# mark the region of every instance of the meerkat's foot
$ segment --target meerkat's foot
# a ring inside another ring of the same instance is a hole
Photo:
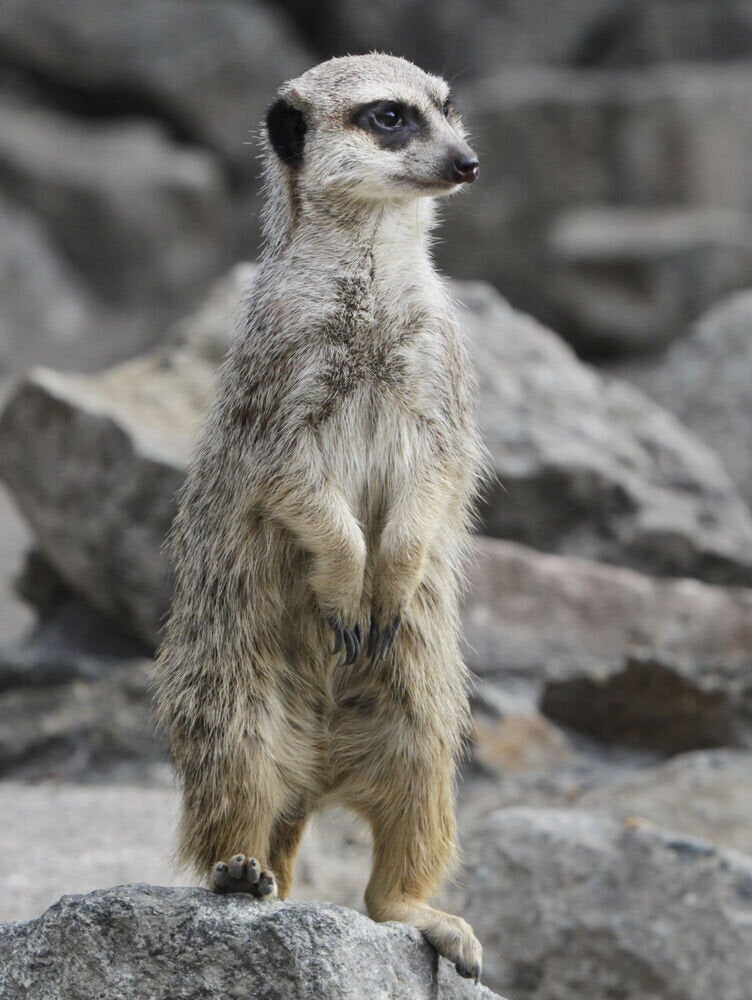
[[[214,866],[211,879],[211,887],[213,891],[221,894],[239,892],[249,893],[258,898],[264,899],[269,898],[273,899],[277,897],[277,884],[274,874],[270,871],[260,869],[258,862],[255,858],[247,858],[241,853],[231,858],[229,863],[219,862]]]
[[[482,968],[482,949],[470,925],[460,917],[427,907],[425,912],[421,917],[421,929],[427,939],[439,953],[451,961],[460,975],[466,978],[472,978],[475,982],[479,982]]]
[[[368,907],[374,919],[381,921],[393,920],[409,924],[421,930],[428,941],[438,953],[454,964],[457,971],[463,977],[479,982],[482,969],[482,948],[470,925],[460,917],[449,914],[422,903],[397,902]]]

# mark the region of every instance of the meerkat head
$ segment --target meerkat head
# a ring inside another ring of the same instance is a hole
[[[478,160],[467,141],[447,83],[401,58],[374,53],[330,59],[282,86],[266,117],[267,140],[277,158],[293,179],[299,195],[362,202],[400,201],[451,194],[478,177]]]

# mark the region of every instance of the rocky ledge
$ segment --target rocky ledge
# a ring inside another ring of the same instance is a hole
[[[197,888],[169,888],[140,884],[100,890],[86,895],[65,896],[37,920],[0,925],[0,995],[6,1000],[50,1000],[61,997],[106,997],[110,1000],[140,1000],[168,996],[172,1000],[263,997],[267,1000],[426,1000],[493,1000],[496,994],[459,978],[450,963],[440,959],[418,931],[396,923],[377,924],[360,914],[337,905],[279,901],[260,904],[246,896],[219,897]]]

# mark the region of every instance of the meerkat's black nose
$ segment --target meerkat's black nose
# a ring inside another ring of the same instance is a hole
[[[479,171],[479,159],[473,154],[469,155],[462,155],[456,156],[452,164],[452,179],[457,183],[472,183],[477,179]]]

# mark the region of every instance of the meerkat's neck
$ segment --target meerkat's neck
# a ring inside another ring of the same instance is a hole
[[[432,198],[422,198],[407,202],[348,205],[322,198],[312,198],[301,195],[281,176],[279,170],[273,169],[266,173],[266,202],[262,219],[265,237],[264,258],[305,255],[311,263],[315,260],[344,272],[350,270],[365,253],[372,254],[375,261],[387,267],[390,263],[404,268],[432,266],[430,255],[430,233],[434,223],[434,207]]]

